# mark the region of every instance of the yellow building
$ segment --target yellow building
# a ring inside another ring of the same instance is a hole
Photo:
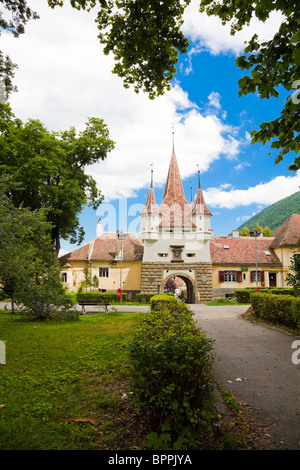
[[[290,271],[291,259],[300,248],[299,242],[300,236],[300,214],[293,214],[273,235],[273,237],[245,237],[239,236],[239,231],[233,231],[232,236],[227,236],[213,237],[210,246],[212,262],[213,278],[213,297],[219,297],[232,296],[235,289],[249,287],[287,287],[286,278],[287,273]]]
[[[128,294],[128,300],[135,300],[136,293],[140,293],[141,267],[143,252],[143,247],[141,242],[135,234],[131,233],[126,234],[123,240],[119,239],[118,233],[100,233],[96,239],[89,243],[59,258],[61,269],[62,279],[67,291],[78,291],[82,284],[86,279],[87,275],[93,281],[96,277],[98,285],[95,290],[103,292],[116,292],[121,287],[123,291]]]

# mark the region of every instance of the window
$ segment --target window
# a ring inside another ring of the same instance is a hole
[[[262,271],[256,270],[258,271],[255,270],[251,271],[251,282],[264,282],[264,272]]]
[[[100,267],[99,270],[99,277],[103,277],[101,278],[105,277],[108,278],[109,276],[109,268]]]
[[[236,271],[224,271],[224,282],[235,282],[236,280]]]
[[[195,253],[187,253],[187,257],[194,257],[195,255]]]
[[[242,273],[241,271],[227,270],[225,271],[219,271],[219,282],[242,282],[243,278],[242,277]]]
[[[63,283],[67,283],[67,272],[63,271],[65,272],[61,272],[61,278]]]
[[[158,253],[158,256],[161,257],[167,257],[168,255],[168,253]]]

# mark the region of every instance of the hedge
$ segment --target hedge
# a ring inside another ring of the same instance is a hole
[[[150,308],[152,312],[158,308],[163,308],[173,303],[178,304],[178,300],[173,296],[175,295],[167,294],[159,294],[152,296],[150,300]]]
[[[215,395],[212,360],[212,340],[208,339],[197,326],[187,305],[179,302],[171,296],[159,295],[160,299],[155,299],[150,312],[136,329],[134,335],[129,344],[129,351],[132,364],[132,386],[133,396],[138,405],[149,411],[156,421],[157,429],[161,425],[168,425],[173,437],[178,438],[183,431],[187,429],[196,428],[215,413]]]
[[[95,300],[100,299],[108,301],[113,303],[114,302],[119,302],[119,297],[118,299],[117,293],[107,292],[78,292],[77,295],[77,300]],[[127,301],[127,293],[122,293],[122,301]]]
[[[236,289],[235,288],[234,294],[236,298],[239,303],[250,303],[250,295],[255,292],[256,292],[256,288],[254,287],[250,287],[252,288]],[[258,288],[259,292],[262,293],[277,295],[292,295],[293,293],[293,288],[283,287],[274,288],[271,287],[267,288]]]
[[[150,298],[157,294],[153,293],[140,293],[136,295],[137,299],[139,303],[150,303]]]
[[[300,328],[300,298],[296,298],[291,296],[285,295],[271,294],[267,295],[264,293],[260,293],[256,292],[251,294],[250,299],[252,310],[255,316],[273,322],[279,323],[295,329]]]

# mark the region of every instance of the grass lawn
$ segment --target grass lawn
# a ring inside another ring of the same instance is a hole
[[[71,322],[25,322],[21,315],[13,315],[7,311],[0,311],[0,340],[6,342],[6,364],[0,364],[0,450],[148,450],[147,437],[152,430],[150,417],[144,409],[140,411],[133,405],[129,394],[130,362],[126,346],[139,320],[145,317],[145,313],[122,313],[114,312],[80,316],[80,320]],[[240,415],[231,417],[232,422],[228,423],[228,413],[225,412],[226,426],[216,429],[214,434],[200,435],[199,449],[228,448],[232,449],[243,447],[249,438],[249,428]],[[257,433],[250,428],[250,439]]]
[[[24,322],[21,316],[13,315],[6,311],[0,311],[0,340],[6,341],[6,364],[0,364],[0,450],[82,450],[120,448],[139,448],[135,443],[137,439],[140,446],[142,429],[131,429],[131,422],[135,413],[127,410],[132,406],[128,397],[127,385],[129,374],[129,365],[126,344],[134,325],[145,314],[137,313],[111,313],[80,316],[80,321],[68,322]]]

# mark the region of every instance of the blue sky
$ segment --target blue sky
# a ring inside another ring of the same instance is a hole
[[[268,156],[270,145],[251,144],[248,133],[262,122],[276,118],[280,113],[285,95],[281,94],[278,99],[264,100],[253,94],[238,98],[238,80],[244,73],[235,66],[235,57],[243,51],[244,40],[256,33],[264,39],[273,35],[281,21],[280,15],[274,15],[265,26],[255,21],[235,37],[230,36],[228,27],[223,27],[217,19],[197,13],[197,2],[193,0],[185,15],[184,30],[190,39],[189,54],[180,59],[171,91],[153,102],[143,93],[136,94],[133,90],[124,89],[121,79],[111,74],[114,58],[104,56],[97,37],[97,30],[94,20],[95,13],[78,12],[67,6],[50,10],[45,0],[29,0],[30,5],[40,14],[40,20],[29,22],[24,35],[17,39],[8,34],[1,34],[2,48],[19,67],[14,77],[19,91],[11,98],[11,105],[16,115],[24,121],[30,118],[40,119],[49,129],[57,131],[74,126],[80,131],[90,116],[103,118],[110,131],[110,136],[117,144],[106,160],[87,169],[102,189],[105,199],[98,211],[84,210],[79,218],[86,231],[85,243],[96,237],[96,224],[99,216],[108,223],[105,230],[136,230],[138,222],[138,214],[145,202],[150,181],[150,166],[153,162],[155,191],[157,202],[161,201],[172,149],[172,127],[175,134],[175,149],[187,199],[189,199],[191,183],[194,196],[197,188],[197,163],[201,170],[201,182],[206,202],[213,215],[211,224],[215,235],[226,235],[264,207],[297,191],[300,185],[300,173],[289,172],[287,168],[291,158],[286,158],[279,166],[274,166],[274,155]],[[66,252],[77,248],[62,240],[62,251]]]

